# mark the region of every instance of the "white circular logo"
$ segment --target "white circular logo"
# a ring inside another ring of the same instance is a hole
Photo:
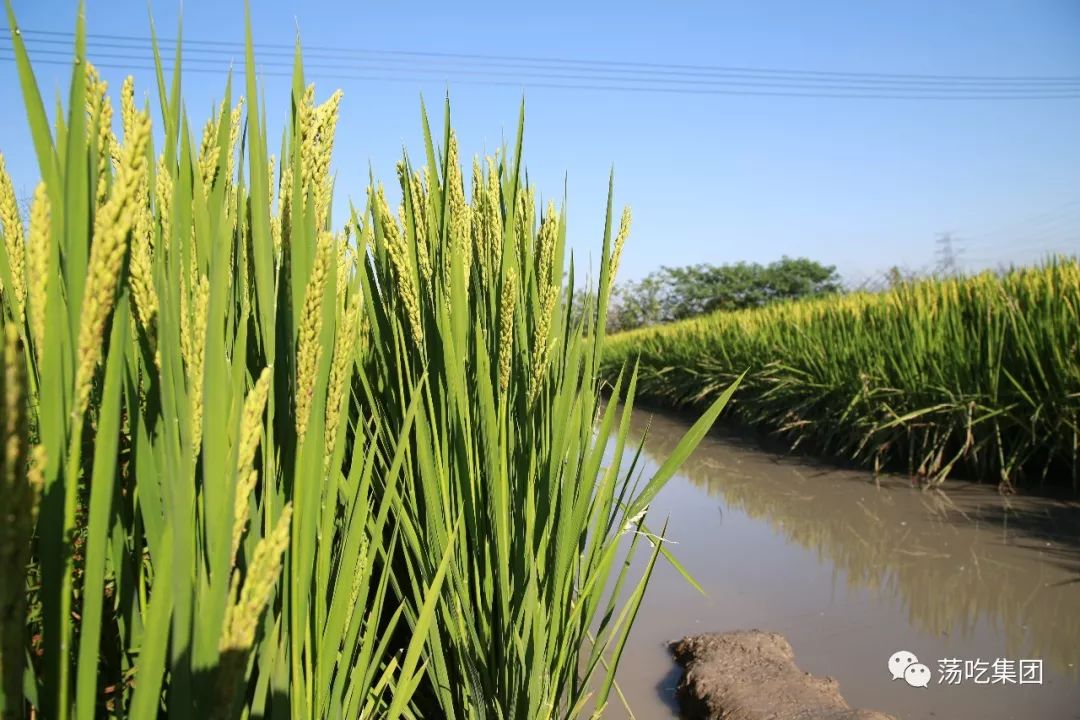
[[[915,663],[908,666],[904,672],[904,679],[911,687],[927,687],[930,681],[931,675],[930,669],[925,664]]]
[[[912,665],[918,663],[918,658],[912,653],[908,651],[896,651],[889,659],[888,664],[888,668],[893,680],[904,679],[907,668]]]

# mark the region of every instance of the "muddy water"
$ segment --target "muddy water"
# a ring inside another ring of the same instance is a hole
[[[1080,502],[1027,498],[1005,499],[985,487],[957,483],[935,493],[911,488],[902,478],[872,479],[866,472],[842,471],[764,452],[747,443],[716,434],[709,436],[652,505],[649,525],[658,527],[669,516],[673,552],[707,592],[699,595],[663,560],[658,566],[619,669],[618,681],[637,718],[678,718],[673,692],[679,676],[663,643],[698,632],[756,628],[781,632],[790,640],[802,670],[835,678],[852,706],[881,710],[907,720],[926,718],[1032,719],[1080,718]],[[1042,659],[1043,684],[977,684],[969,678],[956,685],[939,683],[939,660]],[[645,447],[650,470],[672,450],[688,426],[683,419],[638,410],[632,428],[639,439],[651,420]],[[889,655],[898,650],[911,651],[933,671],[931,686],[919,689],[892,679],[886,668]],[[626,717],[623,710],[613,706],[604,717]]]

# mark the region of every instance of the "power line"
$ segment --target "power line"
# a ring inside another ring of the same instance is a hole
[[[913,76],[712,66],[694,66],[426,52],[357,50],[316,46],[304,51],[318,60],[334,60],[332,64],[305,62],[305,73],[322,79],[457,82],[461,84],[677,94],[827,98],[949,100],[1039,100],[1080,98],[1080,77]],[[152,70],[152,66],[134,64],[149,61],[152,47],[150,39],[130,35],[90,34],[94,46],[107,46],[123,52],[95,53],[91,57],[124,62],[121,67],[110,63],[96,63],[103,68]],[[207,40],[183,40],[183,70],[208,73],[221,72],[221,60],[197,55],[230,55],[230,47],[240,53],[241,43]],[[22,35],[31,45],[69,43],[74,34],[55,31],[23,30]],[[262,60],[256,64],[264,77],[292,76],[290,72],[276,72],[265,68],[291,68],[292,62]],[[293,56],[291,46],[279,44],[256,45],[260,56]],[[32,47],[33,54],[70,57],[70,51]],[[43,65],[68,65],[68,61],[38,60]],[[172,40],[163,40],[160,45],[165,52]],[[0,44],[0,51],[11,53],[11,48]],[[9,62],[13,59],[5,54],[0,59]],[[682,77],[657,77],[666,73]]]
[[[824,84],[820,79],[802,79],[791,85],[771,84],[775,80],[791,80],[788,78],[741,73],[733,73],[728,75],[702,75],[699,79],[689,80],[658,78],[673,83],[756,85],[779,87],[815,87],[829,89],[888,89],[900,92],[914,90],[947,92],[954,90],[1008,92],[1075,92],[1080,91],[1080,79],[1053,86],[1025,86],[1012,83],[990,88],[968,87],[966,82],[953,87],[922,83],[911,86],[915,81],[879,81],[844,79],[829,81],[836,84]],[[341,68],[343,63],[361,66],[370,63],[390,63],[373,69],[392,69],[403,63],[409,63],[409,67],[444,67],[445,63],[431,59],[410,60],[379,56],[372,59],[361,57],[352,58],[305,51],[304,67]],[[123,54],[93,52],[93,57],[107,57],[148,61],[152,52],[152,45],[139,46],[115,43],[94,43],[89,47],[129,51]],[[221,59],[191,56],[205,55],[222,56],[234,60],[243,60],[243,53],[215,48],[188,48],[185,43],[183,60],[204,63],[220,63]],[[468,67],[481,67],[487,72],[495,72],[488,68],[534,71],[541,69],[529,64],[496,62],[481,65],[466,61],[452,61],[450,72],[465,72]],[[291,67],[294,53],[277,50],[265,51],[259,50],[260,66]],[[628,73],[639,73],[627,80],[650,79],[659,71],[635,71],[623,69],[605,70],[588,73],[588,77],[598,77],[617,80]],[[70,50],[37,49],[35,44],[68,45],[64,40],[30,40],[29,47],[37,54],[70,57]],[[334,65],[330,66],[309,62],[313,59],[334,61]],[[266,56],[284,58],[289,61],[265,61]],[[766,79],[748,83],[737,82],[756,77]],[[904,86],[882,85],[877,83],[908,83]],[[146,56],[132,55],[137,51],[144,51]],[[464,65],[464,69],[452,68],[455,64]]]
[[[1026,217],[1009,225],[1003,226],[982,234],[984,236],[994,236],[1009,232],[1013,229],[1020,226],[1029,227],[1033,224],[1041,224],[1049,220],[1053,220],[1080,210],[1080,198],[1076,198],[1054,206],[1049,209]]]
[[[1080,98],[1080,94],[1000,94],[988,95],[900,94],[856,92],[789,92],[757,90],[755,84],[752,89],[741,90],[736,87],[674,87],[661,85],[596,83],[588,76],[566,78],[577,82],[550,82],[545,80],[552,77],[525,78],[520,81],[502,81],[485,77],[485,73],[473,73],[476,77],[453,78],[433,72],[404,72],[380,68],[361,68],[350,73],[334,69],[304,73],[311,80],[350,80],[444,82],[452,80],[458,84],[515,87],[535,87],[541,89],[601,91],[687,95],[715,95],[855,99],[912,100],[1036,100]],[[154,71],[153,65],[138,65],[136,57],[119,64],[109,63],[94,63],[97,67],[105,69]],[[186,64],[183,71],[223,76],[225,70],[212,67],[192,67]],[[258,70],[259,77],[291,78],[293,72]],[[70,67],[68,60],[36,59],[33,64]],[[14,63],[14,56],[0,54],[0,62]]]
[[[1059,255],[1066,255],[1075,256],[1080,255],[1080,242],[1076,240],[1070,242],[1048,243],[1039,246],[1019,245],[1006,249],[994,251],[980,251],[972,256],[965,256],[965,263],[969,264],[990,263],[1014,263],[1025,258],[1042,258]]]
[[[1070,228],[1062,228],[1026,236],[1020,236],[1010,243],[1003,243],[992,246],[981,246],[979,250],[1009,250],[1021,248],[1033,248],[1046,247],[1052,244],[1069,243],[1080,243],[1080,226],[1074,226]]]
[[[975,248],[981,251],[989,251],[1014,249],[1018,246],[1057,241],[1063,232],[1067,242],[1076,242],[1076,236],[1080,235],[1080,198],[1059,205],[1047,211],[1029,216],[1023,220],[1003,226],[989,232],[975,234]]]
[[[1055,248],[1042,251],[1030,251],[993,257],[987,256],[980,256],[968,258],[967,267],[1006,267],[1022,265],[1029,265],[1055,258],[1080,258],[1080,254],[1074,249]]]
[[[502,62],[507,61],[540,64],[568,64],[584,66],[690,71],[696,73],[730,74],[735,73],[755,73],[773,75],[794,75],[812,77],[841,77],[923,81],[966,82],[1080,84],[1080,76],[1011,76],[910,74],[790,69],[736,66],[699,65],[603,60],[592,60],[565,58],[420,51],[361,49],[315,45],[304,46],[304,52],[322,52],[335,54],[339,56],[386,55],[478,60],[488,62]],[[232,48],[243,53],[245,47],[244,42],[213,40],[183,39],[183,47],[199,47]],[[151,39],[143,36],[87,33],[87,41],[108,40],[137,43],[149,46]],[[74,38],[74,33],[59,31],[22,29],[22,37],[43,36],[64,38],[69,44]],[[254,47],[265,53],[273,50],[286,51],[291,55],[295,50],[295,45],[279,43],[254,43]],[[174,47],[177,41],[172,38],[158,38],[160,47]]]
[[[989,245],[977,245],[973,248],[978,252],[1006,252],[1020,250],[1028,250],[1047,249],[1066,246],[1074,246],[1080,249],[1080,226],[1073,227],[1027,236],[1019,236],[1013,240]]]
[[[570,90],[604,91],[709,96],[746,96],[821,99],[920,100],[976,101],[1078,99],[1080,94],[977,95],[909,94],[868,93],[863,91],[851,92],[790,92],[747,89],[684,87],[669,87],[657,85],[620,85],[588,82],[584,83],[550,82],[527,78],[519,82],[493,79],[464,77],[452,79],[455,84],[464,85]],[[444,75],[388,72],[374,72],[363,74],[359,71],[351,73],[333,71],[325,72],[305,73],[305,77],[312,80],[341,81],[357,80],[399,82],[406,81],[429,82],[447,82],[451,79]],[[124,71],[155,71],[152,65],[138,65],[134,60],[122,63],[94,63],[98,68]],[[184,72],[222,76],[227,70],[222,68],[183,66]],[[71,67],[69,60],[33,60],[33,63],[43,65]],[[257,71],[260,77],[291,78],[291,72]],[[0,62],[14,62],[14,57],[0,54]]]
[[[564,69],[576,67],[583,63],[602,65],[604,69],[596,72],[617,73],[635,73],[639,75],[680,75],[701,78],[782,80],[795,78],[804,83],[839,82],[851,83],[866,82],[890,86],[896,84],[901,91],[907,85],[926,86],[940,84],[947,90],[961,85],[967,89],[984,88],[1004,90],[1032,89],[1068,91],[1080,88],[1080,77],[1049,77],[1026,79],[1008,79],[985,77],[955,80],[943,75],[923,80],[884,78],[872,73],[825,73],[818,71],[779,70],[763,68],[714,68],[704,71],[671,70],[682,66],[663,66],[659,69],[629,69],[614,63],[560,59],[547,61],[537,66],[537,60],[528,58],[512,58],[509,62],[501,56],[427,53],[307,47],[304,52],[306,58],[333,60],[339,61],[351,58],[355,61],[366,62],[381,61],[385,62],[436,65],[449,63],[489,67],[529,69]],[[220,41],[186,40],[183,45],[184,55],[203,54],[224,56],[242,59],[244,52],[243,44]],[[122,40],[122,42],[102,42],[91,40],[88,45],[95,47],[146,52],[148,57],[152,49],[151,40],[132,36],[95,36]],[[296,50],[280,45],[267,46],[255,44],[260,56],[292,58]],[[26,38],[27,43],[70,46],[73,35],[65,39],[43,38]],[[175,41],[160,41],[159,48],[172,51]],[[812,77],[802,76],[804,72],[811,73]],[[222,45],[231,45],[234,49],[226,49]]]
[[[450,76],[508,78],[536,78],[542,80],[585,82],[598,81],[621,84],[612,87],[637,87],[645,83],[661,82],[678,87],[697,88],[748,88],[752,89],[773,88],[792,90],[829,90],[862,95],[864,91],[877,91],[883,89],[873,85],[817,84],[732,80],[719,78],[698,80],[671,78],[660,81],[653,79],[577,73],[559,73],[530,69],[518,71],[458,68],[430,68],[430,62],[420,61],[419,70],[438,75],[438,70]],[[305,71],[330,71],[337,76],[344,72],[401,72],[404,68],[378,61],[353,61],[330,64],[304,61]],[[971,90],[931,88],[885,88],[906,97],[913,92],[932,93],[936,98],[939,93],[962,94],[966,100]],[[126,62],[146,62],[149,58],[130,53],[106,53],[93,53],[90,57]],[[187,67],[221,68],[221,59],[185,57],[183,61]],[[1006,99],[1032,91],[1015,89],[993,90],[994,98]],[[293,61],[260,61],[256,64],[261,68],[292,68]],[[1042,97],[1080,97],[1080,85],[1075,90],[1064,96],[1058,89],[1052,92],[1036,91]],[[33,49],[35,55],[70,57],[70,51]],[[12,51],[8,48],[0,45],[0,50]]]

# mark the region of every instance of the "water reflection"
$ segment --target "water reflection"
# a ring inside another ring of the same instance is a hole
[[[883,479],[878,485],[867,481],[867,474],[814,468],[803,459],[791,460],[758,451],[742,441],[709,437],[683,467],[682,475],[727,505],[769,525],[775,533],[818,554],[838,569],[833,581],[876,592],[901,604],[910,623],[932,634],[966,638],[987,623],[1004,639],[1010,657],[1039,657],[1059,673],[1076,678],[1080,649],[1080,502],[1036,498],[1003,498],[988,488],[964,484],[948,485],[944,491],[918,491],[897,478]],[[684,420],[637,411],[631,425],[639,439],[651,421],[645,452],[652,461],[662,461],[675,447],[686,428]]]

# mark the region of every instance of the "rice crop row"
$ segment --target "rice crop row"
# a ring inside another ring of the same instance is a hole
[[[867,466],[900,468],[932,481],[956,474],[1009,487],[1022,482],[1077,482],[1080,465],[1080,262],[1060,258],[1032,268],[904,284],[882,294],[859,293],[726,313],[615,335],[605,344],[605,371],[612,377],[625,362],[639,361],[639,395],[670,406],[699,407],[720,395],[742,372],[747,374],[730,407],[736,423],[778,434],[810,452],[853,459]]]
[[[339,717],[562,718],[602,712],[610,700],[622,649],[663,543],[651,545],[647,572],[632,578],[625,558],[644,546],[648,503],[702,437],[724,404],[717,401],[654,476],[640,478],[635,461],[622,462],[636,380],[630,372],[614,386],[626,409],[600,403],[598,372],[608,297],[630,216],[615,231],[609,197],[599,280],[583,316],[571,315],[574,263],[565,261],[566,216],[553,203],[538,211],[521,162],[522,118],[514,146],[474,163],[469,196],[448,114],[437,138],[423,113],[425,161],[398,163],[402,205],[393,209],[375,181],[344,227],[332,228],[332,152],[342,94],[317,102],[298,51],[281,154],[271,156],[249,29],[242,99],[229,81],[217,112],[200,128],[183,111],[180,45],[169,76],[155,44],[157,86],[145,100],[128,77],[115,96],[87,59],[83,13],[79,13],[68,106],[47,114],[9,2],[7,20],[41,178],[25,225],[6,174],[0,167],[0,301],[4,329],[0,479],[4,500],[0,555],[0,709],[5,717]],[[600,464],[609,444],[616,447],[614,463]]]

